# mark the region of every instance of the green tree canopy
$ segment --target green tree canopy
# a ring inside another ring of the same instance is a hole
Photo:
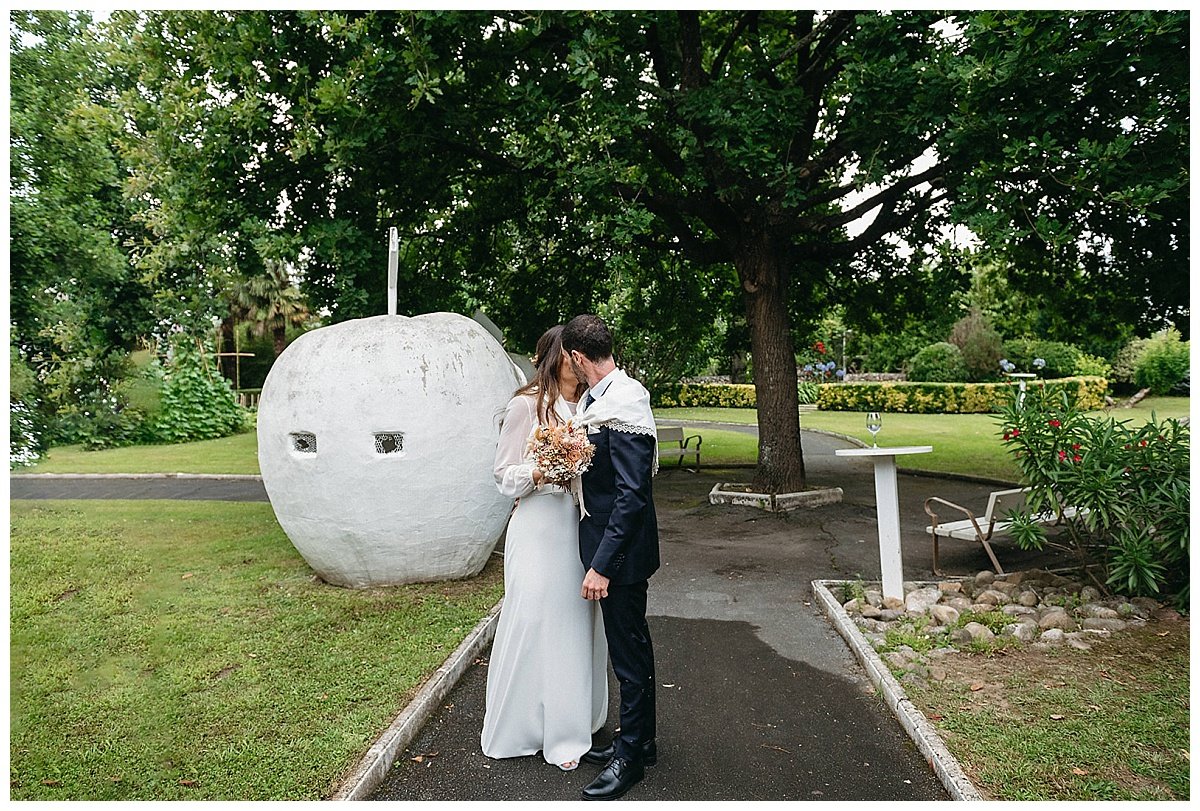
[[[287,257],[301,264],[310,300],[341,318],[383,312],[383,233],[393,224],[406,236],[401,309],[484,305],[499,324],[528,332],[616,300],[645,267],[692,275],[687,291],[736,291],[749,332],[759,404],[761,485],[792,490],[805,482],[797,413],[793,333],[835,300],[867,319],[920,279],[946,225],[965,222],[1014,268],[1022,286],[1071,306],[1126,306],[1136,291],[1150,291],[1132,306],[1149,320],[1183,317],[1187,299],[1175,277],[1186,268],[1187,12],[671,12],[159,12],[115,17],[131,79],[126,101],[137,139],[138,192],[156,240],[143,259],[167,276]]]

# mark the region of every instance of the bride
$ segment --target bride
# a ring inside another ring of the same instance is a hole
[[[584,387],[561,348],[562,325],[550,328],[537,342],[535,379],[517,391],[507,406],[496,453],[494,473],[500,492],[518,500],[507,530],[504,555],[505,594],[489,664],[486,691],[486,707],[481,739],[483,754],[496,759],[542,753],[544,760],[567,772],[577,767],[580,757],[592,747],[592,736],[606,721],[608,699],[606,642],[598,602],[583,599],[579,590],[585,574],[579,555],[578,530],[580,511],[568,489],[548,483],[527,455],[527,440],[538,425],[564,423],[573,416]]]

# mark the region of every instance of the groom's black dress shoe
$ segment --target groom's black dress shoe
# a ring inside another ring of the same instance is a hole
[[[644,777],[644,769],[641,763],[622,758],[612,758],[592,783],[584,788],[581,795],[583,800],[610,800],[619,798]]]
[[[582,762],[594,764],[607,764],[615,754],[615,740],[604,746],[594,746],[580,758]],[[657,759],[656,741],[652,740],[641,745],[642,753],[641,762],[643,766],[650,767],[656,765]]]

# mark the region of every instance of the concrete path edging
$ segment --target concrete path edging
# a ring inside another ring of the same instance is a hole
[[[413,740],[476,658],[491,642],[495,633],[503,600],[497,602],[472,630],[458,647],[424,684],[413,698],[378,738],[330,798],[335,801],[352,801],[366,799],[383,781],[402,750]]]
[[[871,647],[847,613],[830,592],[829,585],[846,582],[839,580],[813,580],[811,585],[814,596],[824,612],[847,643],[892,712],[918,748],[954,800],[980,801],[984,799],[923,713],[911,702],[875,650]]]
[[[9,478],[32,479],[66,480],[75,479],[124,479],[128,480],[151,479],[194,479],[262,481],[262,476],[257,474],[194,473],[173,472],[175,473],[29,473],[23,474],[11,473]]]

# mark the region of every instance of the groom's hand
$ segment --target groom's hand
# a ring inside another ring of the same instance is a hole
[[[581,594],[584,599],[591,600],[599,600],[608,596],[608,587],[610,580],[593,569],[589,569],[583,581]]]

